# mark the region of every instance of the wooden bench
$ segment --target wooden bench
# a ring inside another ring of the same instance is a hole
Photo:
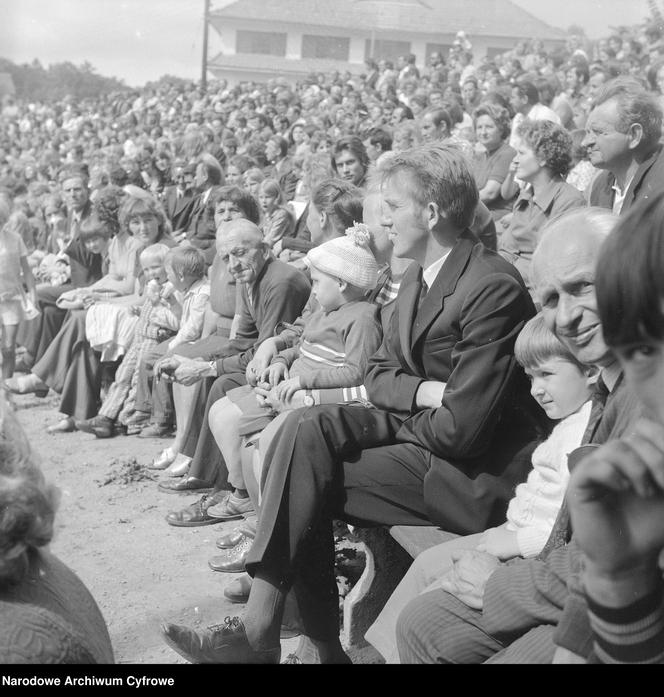
[[[426,549],[450,540],[458,536],[433,526],[392,526],[394,527],[356,528],[355,533],[362,545],[366,560],[365,568],[360,578],[344,600],[342,642],[349,649],[361,649],[367,646],[364,634],[375,619],[417,555]]]

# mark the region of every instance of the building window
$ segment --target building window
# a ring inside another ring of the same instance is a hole
[[[428,65],[428,63],[432,53],[437,52],[441,55],[443,59],[447,62],[448,57],[450,48],[453,47],[449,44],[442,44],[426,43],[426,61]]]
[[[236,33],[236,52],[248,54],[264,54],[278,56],[286,56],[286,49],[287,33],[282,33],[264,32],[254,31],[238,30]]]
[[[373,57],[376,61],[383,60],[389,60],[395,62],[398,57],[402,55],[408,55],[411,51],[411,46],[410,42],[383,40],[377,39],[373,41],[373,52],[372,49],[372,40],[367,38],[365,46],[365,59]]]
[[[307,35],[303,35],[302,48],[302,58],[329,59],[344,61],[348,61],[350,41],[349,38],[327,36]]]

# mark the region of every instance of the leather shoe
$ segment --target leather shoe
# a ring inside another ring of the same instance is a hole
[[[242,542],[224,554],[213,557],[207,562],[212,570],[227,573],[240,573],[245,571],[245,564],[249,551],[253,544],[253,539],[245,537]]]
[[[173,463],[177,456],[177,453],[170,447],[163,450],[152,462],[148,467],[148,469],[155,470],[165,470]]]
[[[241,604],[246,604],[248,600],[252,584],[252,579],[248,574],[244,573],[239,577],[232,581],[223,591],[225,598],[234,603]]]
[[[187,493],[191,491],[197,491],[201,493],[211,493],[213,486],[209,483],[196,477],[185,477],[181,479],[172,481],[166,480],[159,482],[158,487],[161,490],[170,493],[176,493],[183,492]]]
[[[233,549],[247,538],[254,539],[255,533],[252,534],[250,531],[238,527],[219,537],[216,541],[216,545],[219,549],[228,550]]]
[[[84,432],[93,434],[98,438],[111,438],[114,434],[114,421],[111,419],[102,415],[97,415],[97,416],[84,420],[76,420],[75,425],[77,429]]]
[[[215,523],[223,522],[218,519],[207,516],[207,508],[214,503],[214,494],[210,495],[203,495],[201,499],[181,510],[169,512],[166,517],[167,524],[177,527],[191,527],[215,524]]]
[[[247,639],[244,625],[241,619],[237,617],[227,617],[222,625],[214,625],[205,630],[198,632],[185,626],[166,623],[161,625],[161,631],[166,642],[171,648],[190,662],[199,664],[218,663],[263,664],[273,664],[279,662],[281,651],[280,646],[269,650],[257,651],[252,648]]]
[[[209,515],[228,521],[242,518],[245,514],[254,513],[254,508],[253,503],[249,497],[245,498],[236,497],[232,492],[226,498],[209,510]]]
[[[138,433],[138,438],[164,438],[171,437],[173,429],[171,425],[157,424],[149,424]]]
[[[50,389],[49,386],[44,383],[34,373],[29,373],[28,375],[19,377],[11,377],[4,381],[5,388],[15,394],[29,394],[33,393],[38,397],[42,398],[47,396]]]

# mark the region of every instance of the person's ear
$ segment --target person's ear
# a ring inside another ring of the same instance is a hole
[[[324,230],[328,224],[328,217],[327,213],[323,212],[319,212],[319,221],[321,229]]]
[[[643,125],[636,123],[638,124],[632,124],[629,128],[627,134],[629,141],[628,146],[630,150],[636,149],[642,143],[644,134]]]
[[[426,208],[427,224],[430,230],[432,230],[437,226],[441,219],[445,219],[447,217],[444,210],[440,209],[437,203],[433,202],[429,202]]]
[[[586,386],[594,388],[597,383],[600,373],[600,368],[597,366],[585,366],[584,371],[586,378]]]
[[[348,282],[344,280],[339,278],[340,279],[337,279],[339,287],[340,293],[344,293],[347,289],[349,284],[348,283]]]

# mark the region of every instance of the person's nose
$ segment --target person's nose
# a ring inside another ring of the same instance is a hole
[[[556,314],[556,325],[559,329],[568,330],[573,327],[578,321],[581,315],[582,311],[574,297],[565,294],[560,296],[558,303]]]
[[[542,383],[539,378],[533,378],[531,385],[530,394],[535,398],[541,397],[544,393],[544,388]]]
[[[592,133],[587,132],[584,136],[581,142],[581,146],[586,148],[590,146],[590,145],[594,143],[594,138],[592,134]]]

